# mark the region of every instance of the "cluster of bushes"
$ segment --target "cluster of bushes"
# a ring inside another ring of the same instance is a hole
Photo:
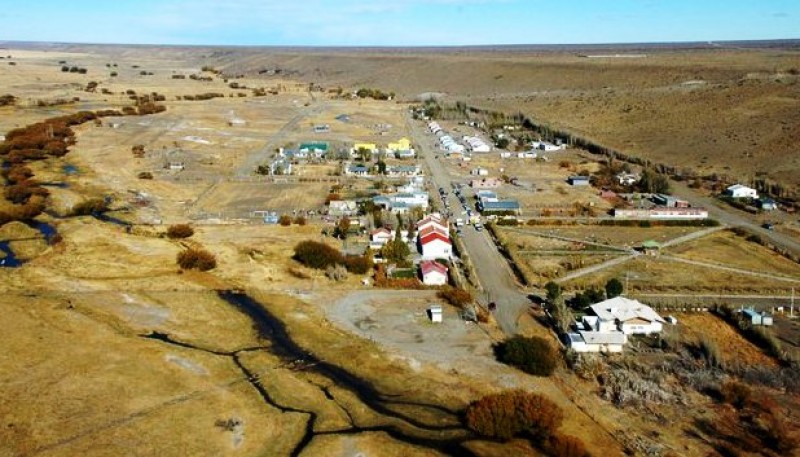
[[[371,98],[375,100],[388,100],[395,97],[395,92],[386,93],[378,89],[361,88],[356,92],[356,96],[360,98]]]
[[[209,82],[213,81],[213,78],[209,76],[203,76],[195,74],[193,74],[189,76],[190,80]]]
[[[178,79],[185,80],[186,78],[186,76],[182,74],[175,74],[170,77],[173,79]]]
[[[177,96],[177,100],[194,101],[203,101],[210,100],[216,98],[223,98],[226,96],[221,93],[208,92],[210,93],[204,93],[195,95],[191,95]]]
[[[337,249],[325,243],[307,240],[299,243],[295,246],[295,252],[294,259],[308,267],[321,270],[326,270],[329,266],[342,265],[350,272],[356,274],[365,274],[371,270],[372,266],[372,260],[370,256],[346,255],[342,253]]]
[[[105,199],[99,198],[93,198],[81,202],[77,204],[72,208],[71,215],[76,216],[84,216],[101,214],[109,211],[108,204]]]
[[[196,269],[202,271],[207,271],[216,267],[216,259],[213,254],[206,250],[198,248],[190,248],[179,253],[177,257],[177,262],[180,267],[185,270],[192,269]]]
[[[297,225],[303,226],[307,224],[307,220],[304,216],[300,215],[293,218],[286,214],[283,215],[278,218],[278,223],[282,226],[288,227],[293,223]]]
[[[167,236],[172,239],[182,239],[190,237],[194,234],[194,230],[190,225],[186,224],[176,224],[168,227],[167,232]]]
[[[400,277],[389,277],[386,270],[385,264],[381,263],[376,265],[376,269],[374,279],[374,285],[379,288],[396,289],[424,289],[428,287],[422,284],[416,277],[417,276],[404,278]]]
[[[85,68],[81,68],[76,66],[70,66],[64,65],[60,68],[62,72],[77,73],[81,74],[85,74],[89,71]]]
[[[578,438],[560,433],[559,429],[563,423],[564,413],[556,404],[542,395],[519,390],[514,390],[486,396],[471,404],[466,410],[465,419],[467,427],[482,436],[498,440],[508,440],[519,437],[528,439],[534,445],[550,455],[558,457],[589,457],[584,443]]]
[[[530,374],[538,376],[550,376],[558,365],[559,354],[546,339],[539,337],[532,337],[514,336],[495,346],[495,352],[498,359],[503,363],[514,366]]]
[[[792,433],[790,424],[782,413],[782,407],[767,394],[758,393],[749,387],[736,381],[728,381],[719,389],[718,398],[721,402],[731,405],[731,409],[722,409],[714,420],[702,418],[699,422],[700,428],[715,440],[715,446],[724,455],[737,457],[747,455],[793,455],[800,444],[797,437]]]

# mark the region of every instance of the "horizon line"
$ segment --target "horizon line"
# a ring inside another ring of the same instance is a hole
[[[313,49],[421,49],[470,49],[493,48],[544,48],[549,47],[571,49],[583,47],[598,47],[631,46],[660,48],[672,46],[678,46],[713,47],[721,45],[774,44],[790,44],[800,46],[800,38],[790,38],[729,40],[654,41],[650,42],[623,41],[619,42],[575,43],[500,43],[490,44],[394,45],[335,45],[263,44],[209,44],[135,43],[51,41],[13,40],[0,40],[0,46],[5,46],[10,44],[52,46],[113,46],[191,48],[263,48],[308,50]]]

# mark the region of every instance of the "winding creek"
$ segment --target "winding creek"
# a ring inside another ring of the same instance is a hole
[[[317,436],[330,435],[355,435],[367,432],[383,432],[397,441],[434,450],[450,456],[470,456],[475,455],[462,445],[471,438],[470,432],[460,425],[459,413],[440,406],[392,400],[390,396],[380,393],[372,383],[339,366],[320,359],[297,344],[288,333],[284,323],[253,298],[245,294],[232,291],[220,291],[219,297],[248,317],[261,338],[269,343],[269,347],[253,347],[230,352],[224,352],[203,348],[172,339],[169,335],[156,332],[140,336],[185,348],[203,351],[219,356],[229,357],[265,403],[283,412],[300,413],[308,416],[304,433],[291,452],[292,457],[299,456]],[[288,367],[299,367],[303,371],[312,372],[329,380],[331,384],[354,394],[363,404],[390,423],[376,426],[358,426],[346,406],[342,404],[328,388],[306,380],[322,392],[327,400],[335,402],[347,415],[350,425],[345,429],[330,431],[316,431],[316,424],[318,417],[316,412],[281,404],[275,400],[266,387],[260,382],[259,375],[247,367],[239,358],[242,353],[267,349]],[[436,412],[437,422],[455,425],[432,424],[390,408],[392,404],[414,406]]]

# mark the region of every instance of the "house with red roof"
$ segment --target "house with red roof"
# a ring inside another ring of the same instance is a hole
[[[423,259],[433,259],[442,258],[449,259],[452,255],[452,244],[448,235],[435,230],[423,236],[419,236],[418,241],[420,251]]]
[[[422,279],[424,285],[439,286],[447,284],[448,280],[448,267],[438,262],[431,260],[420,262],[420,272]]]

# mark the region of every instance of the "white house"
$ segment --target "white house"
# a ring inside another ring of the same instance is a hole
[[[615,176],[621,186],[622,185],[629,186],[637,183],[640,179],[639,175],[625,172],[621,172]]]
[[[358,210],[358,206],[356,201],[352,200],[335,200],[329,202],[329,214],[335,216],[351,216],[357,214]]]
[[[443,310],[441,305],[433,305],[429,308],[431,323],[441,323],[443,319]]]
[[[452,244],[448,236],[436,231],[434,231],[426,235],[419,237],[419,247],[423,259],[427,259],[450,258],[452,255]]]
[[[382,246],[394,239],[394,232],[384,227],[371,231],[370,236],[370,241],[371,245]]]
[[[433,213],[418,222],[417,223],[417,231],[421,232],[427,228],[433,226],[438,228],[445,233],[447,233],[448,229],[447,221],[443,219],[439,213]]]
[[[638,301],[619,296],[596,304],[589,307],[595,316],[586,316],[583,321],[588,331],[599,332],[612,332],[617,331],[627,334],[644,334],[661,333],[665,320],[651,308]]]
[[[487,169],[479,167],[479,168],[472,169],[470,172],[471,175],[478,176],[488,176],[489,172]]]
[[[733,198],[751,198],[755,199],[759,197],[756,190],[752,188],[740,184],[736,184],[731,186],[726,189],[726,194]]]
[[[439,286],[447,284],[447,274],[448,270],[447,266],[432,260],[428,260],[420,263],[420,273],[422,277],[423,284],[435,286]]]

